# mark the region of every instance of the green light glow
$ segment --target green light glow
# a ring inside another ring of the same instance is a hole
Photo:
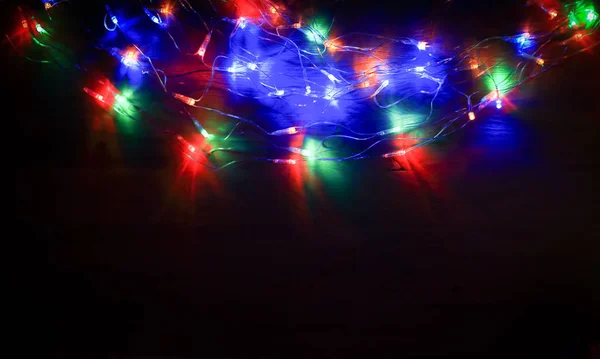
[[[40,33],[45,34],[47,33],[45,29],[43,29],[43,28],[40,24],[36,24],[36,30]]]
[[[321,44],[328,38],[328,34],[330,27],[325,20],[326,19],[317,18],[310,24],[310,28],[305,30],[306,35],[308,40],[312,42],[317,44]]]
[[[582,0],[576,2],[569,7],[569,15],[568,13],[569,26],[572,27],[580,26],[588,29],[597,27],[599,24],[599,17],[598,13],[595,9],[591,1]]]
[[[489,70],[489,72],[485,75],[483,80],[485,85],[488,90],[492,91],[497,89],[501,96],[512,90],[514,85],[516,85],[517,79],[515,75],[514,70],[512,67],[505,65],[498,65]]]
[[[391,134],[396,133],[400,133],[404,130],[408,130],[416,126],[423,121],[426,117],[426,115],[415,113],[408,113],[405,111],[398,109],[394,109],[389,112],[388,116],[391,128],[388,129]]]

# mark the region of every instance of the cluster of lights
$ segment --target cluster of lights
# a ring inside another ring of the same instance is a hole
[[[307,72],[302,59],[310,60],[310,55],[322,58],[325,52],[345,51],[370,57],[374,49],[370,47],[361,47],[345,44],[341,37],[329,38],[326,33],[306,22],[289,20],[287,25],[281,25],[281,21],[290,19],[284,7],[272,4],[261,10],[263,18],[268,16],[279,21],[279,25],[272,25],[258,18],[240,17],[227,22],[236,25],[230,36],[230,44],[237,29],[246,30],[251,26],[253,35],[258,31],[264,31],[264,36],[274,36],[267,26],[277,31],[277,37],[292,49],[296,48],[301,62],[295,70],[303,74],[304,83],[298,91],[298,86],[275,85],[261,80],[260,85],[268,90],[262,93],[276,101],[286,101],[293,96],[304,96],[314,103],[321,99],[336,107],[337,100],[354,92],[366,93],[361,99],[372,100],[380,108],[392,108],[403,101],[402,96],[398,101],[382,102],[383,98],[393,97],[397,92],[406,91],[406,83],[426,82],[433,88],[413,90],[406,98],[419,94],[428,95],[432,110],[427,118],[416,122],[418,126],[427,123],[433,112],[433,103],[446,80],[447,62],[458,62],[457,71],[469,69],[477,72],[476,78],[490,79],[494,84],[493,89],[477,103],[471,104],[472,95],[464,95],[469,104],[463,112],[457,112],[455,118],[448,120],[448,124],[460,121],[467,123],[476,119],[476,111],[480,111],[489,104],[494,104],[499,111],[503,108],[503,98],[515,85],[497,85],[493,73],[497,69],[475,56],[477,46],[457,56],[438,58],[427,50],[434,47],[425,41],[411,39],[390,41],[411,46],[416,56],[410,61],[389,65],[383,60],[367,70],[357,70],[355,74],[335,68],[335,64],[328,62],[323,68],[313,64],[310,73]],[[244,56],[233,53],[229,56],[219,55],[210,67],[213,74],[218,71],[237,74],[241,76],[259,76],[268,78],[276,74],[267,74],[273,60],[254,56],[251,51],[242,48],[245,52]],[[525,31],[519,35],[503,39],[513,43],[517,54],[525,58],[524,62],[538,65],[540,67],[530,66],[531,75],[523,75],[516,84],[522,83],[529,76],[535,76],[548,68],[540,50],[548,43],[537,40],[549,35]],[[367,151],[386,138],[411,131],[415,127],[394,125],[390,128],[366,134],[342,126],[346,134],[328,136],[346,140],[367,141],[377,141],[366,150],[341,159],[331,158],[326,160],[342,160],[369,157]],[[201,105],[204,95],[198,99],[169,91],[163,83],[164,88],[176,100],[186,105],[212,111],[247,124],[253,125],[269,136],[293,136],[307,130],[313,125],[294,126],[272,131],[266,131],[252,121]],[[574,7],[562,16],[571,27],[595,28],[599,15],[587,1],[585,6]],[[165,5],[154,11],[142,8],[152,22],[165,27],[165,20],[173,18],[173,7]],[[301,156],[306,160],[321,160],[315,151],[299,147],[273,145],[278,148]],[[139,51],[128,50],[119,54],[121,62],[125,67],[139,67]],[[282,35],[279,31],[299,34],[294,29],[300,30],[310,41],[309,48],[304,48],[295,41]],[[207,32],[196,55],[204,62],[214,29]],[[196,129],[207,139],[219,139],[207,132],[200,122],[188,112]],[[178,134],[177,139],[188,154],[197,154],[197,148]],[[110,104],[111,99],[86,87],[84,91],[101,103]],[[380,155],[384,158],[405,156],[414,146]],[[114,31],[120,24],[112,9],[106,6],[105,26],[108,18],[115,26]],[[298,160],[292,159],[263,159],[273,163],[295,165]],[[114,105],[128,103],[126,98],[118,93],[114,95]],[[219,58],[230,59],[234,62],[225,67],[215,65]],[[32,22],[38,34],[47,34],[46,30],[37,22]],[[552,20],[559,17],[558,11],[544,9]],[[576,32],[571,38],[581,40],[590,33]],[[444,135],[447,125],[428,142]],[[45,1],[44,5],[47,10],[55,5],[52,1]],[[23,20],[23,27],[27,27],[27,21]],[[153,72],[159,74],[152,64]],[[549,64],[554,64],[548,56]],[[331,125],[331,121],[322,123]],[[529,49],[535,46],[535,51]]]

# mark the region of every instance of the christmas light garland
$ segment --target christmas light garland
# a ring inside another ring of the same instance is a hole
[[[118,41],[113,38],[100,39],[98,47],[120,60],[119,71],[151,77],[142,82],[159,84],[164,94],[165,107],[175,99],[209,147],[193,144],[162,121],[157,126],[174,136],[187,156],[215,171],[243,161],[264,161],[295,166],[299,161],[343,161],[377,157],[389,158],[401,156],[463,128],[490,106],[501,112],[511,91],[566,59],[599,45],[594,36],[600,20],[592,1],[581,0],[562,5],[555,1],[529,1],[546,13],[549,31],[541,32],[531,29],[513,36],[490,37],[458,52],[448,53],[435,44],[435,39],[421,39],[390,37],[362,32],[354,32],[329,38],[333,23],[328,26],[315,22],[306,22],[290,13],[285,5],[265,0],[241,0],[238,9],[244,16],[221,19],[210,26],[187,0],[159,4],[140,4],[141,16],[134,17],[136,22],[145,16],[161,32],[169,38],[174,52],[196,63],[195,70],[181,74],[166,74],[178,59],[166,61],[150,54],[152,47],[142,48],[128,37],[133,20],[120,13],[116,7],[105,6],[104,26],[109,36],[125,38],[131,43],[126,49],[108,45]],[[48,19],[40,22],[35,14],[19,8],[20,24],[38,46],[64,54],[70,53],[58,40],[52,29],[54,9],[74,1],[46,1],[42,3]],[[81,88],[101,105],[121,116],[137,119],[145,109],[106,80],[102,79]],[[211,105],[208,96],[211,91],[225,91],[236,99],[270,108],[265,117],[287,116],[296,119],[289,127],[267,128],[265,121]],[[204,33],[200,46],[194,50],[177,17],[193,15]],[[209,131],[192,111],[220,115],[220,122],[231,124],[224,132]],[[212,158],[218,152],[225,152],[240,157],[216,165]],[[316,139],[299,146],[293,138],[310,134]],[[373,112],[386,115],[388,119],[369,121]],[[46,64],[54,61],[25,56],[29,60]],[[193,85],[198,92],[196,96],[184,88]],[[258,148],[247,148],[247,143],[260,144]],[[11,36],[7,35],[8,41],[19,51]],[[199,74],[203,77],[201,82],[193,77]],[[77,68],[87,71],[76,62]]]

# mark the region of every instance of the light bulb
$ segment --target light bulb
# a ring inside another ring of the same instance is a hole
[[[291,127],[284,129],[275,131],[270,133],[270,135],[278,136],[281,135],[291,135],[295,134],[299,132],[299,128],[297,127]]]
[[[417,66],[415,69],[415,71],[421,73],[419,72],[423,72],[425,71],[425,67],[423,66]]]
[[[421,41],[419,41],[417,45],[417,48],[421,51],[422,51],[426,50],[427,46],[427,42]]]
[[[279,164],[283,164],[296,165],[296,160],[290,159],[273,159],[269,161],[271,161],[274,163]]]
[[[108,15],[112,22],[116,25],[118,25],[118,20],[117,18],[112,11],[108,5],[105,5],[106,10]]]
[[[499,98],[497,101],[496,99],[496,107],[497,109],[501,109],[502,107],[502,102]]]
[[[204,57],[207,47],[210,41],[211,37],[210,33],[206,35],[204,40],[203,41],[199,50],[198,49],[198,54],[200,57]]]
[[[104,96],[101,95],[90,89],[86,87],[82,89],[91,96],[100,101],[104,103]]]
[[[43,28],[39,23],[35,25],[36,29],[40,34],[44,34],[47,33],[45,29],[43,29]]]
[[[155,23],[161,25],[162,23],[161,19],[157,16],[148,10],[149,9],[144,8],[144,11],[151,20]]]
[[[134,66],[138,64],[137,57],[137,53],[133,51],[129,51],[122,57],[121,61],[125,66],[130,67]]]
[[[173,97],[178,100],[190,106],[194,106],[196,102],[196,100],[192,98],[176,93],[173,93]]]
[[[469,120],[473,121],[473,119],[474,121],[476,117],[474,111],[473,113],[472,111],[468,113]]]
[[[405,150],[401,150],[399,151],[393,152],[385,154],[381,157],[386,158],[390,158],[400,156],[404,156],[406,155],[406,151]]]

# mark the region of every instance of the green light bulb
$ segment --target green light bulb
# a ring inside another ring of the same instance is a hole
[[[39,33],[43,33],[43,34],[47,33],[45,29],[43,29],[43,28],[39,23],[37,24],[36,25],[36,29]]]

